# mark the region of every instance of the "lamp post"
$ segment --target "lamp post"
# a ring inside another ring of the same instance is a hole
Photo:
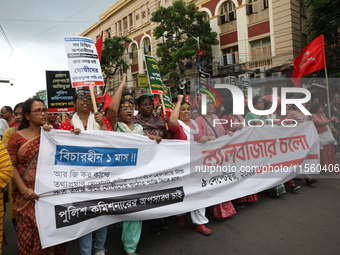
[[[196,40],[197,44],[197,54],[196,65],[198,66],[198,70],[200,70],[200,61],[199,63],[198,58],[201,56],[197,55],[200,53],[200,48],[199,37],[196,37],[186,31],[184,31],[182,32],[189,35]],[[196,69],[195,70],[196,72]]]

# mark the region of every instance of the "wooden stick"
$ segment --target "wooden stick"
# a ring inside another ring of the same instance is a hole
[[[163,110],[163,114],[165,117],[166,111],[164,101],[163,96],[164,95],[160,94],[162,108]],[[169,130],[168,125],[168,123],[165,123],[166,130]]]
[[[94,112],[98,112],[98,110],[94,94],[93,86],[89,86],[90,93],[93,106]]]

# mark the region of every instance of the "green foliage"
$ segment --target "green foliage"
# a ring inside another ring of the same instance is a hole
[[[45,93],[46,93],[46,89],[42,90],[40,90],[37,92],[31,97],[28,98],[35,98],[40,99],[40,94]]]
[[[327,58],[327,66],[330,71],[334,71],[338,72],[340,65],[340,61],[339,46],[338,48],[340,37],[339,31],[340,25],[340,1],[328,0],[304,0],[304,6],[307,10],[309,14],[309,18],[306,22],[306,26],[308,34],[310,41],[323,33],[325,37],[325,45],[332,46],[326,48]]]
[[[187,4],[181,0],[176,0],[172,5],[167,8],[161,6],[157,11],[153,12],[151,20],[153,22],[159,23],[159,26],[154,29],[153,34],[156,39],[163,38],[163,42],[158,44],[157,52],[157,56],[160,57],[159,67],[162,77],[166,79],[173,84],[177,84],[179,78],[178,67],[179,66],[181,75],[186,68],[191,68],[190,64],[185,64],[186,60],[190,60],[193,61],[198,49],[197,41],[194,37],[199,37],[199,42],[200,48],[204,50],[204,55],[200,57],[199,61],[207,60],[209,63],[212,59],[212,45],[216,45],[219,43],[217,39],[217,33],[213,32],[208,21],[204,21],[205,13],[197,11],[194,3]]]
[[[122,66],[123,66],[124,70],[128,69],[130,67],[129,66],[126,61],[124,61],[122,57],[124,56],[126,52],[126,48],[123,43],[130,43],[131,41],[132,40],[127,37],[123,36],[121,37],[115,36],[111,38],[106,38],[103,43],[102,57],[101,62],[101,67],[104,74],[104,79],[106,80],[107,79],[109,75],[114,75],[118,69]]]

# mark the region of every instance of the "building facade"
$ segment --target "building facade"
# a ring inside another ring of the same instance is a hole
[[[302,27],[307,17],[302,6],[302,0],[184,0],[188,3],[195,3],[198,10],[206,13],[213,31],[218,33],[219,45],[212,46],[214,59],[208,70],[214,77],[222,78],[232,75],[238,77],[250,78],[279,77],[291,72],[292,63],[299,51],[307,44],[307,36]],[[169,7],[174,0],[119,0],[99,16],[100,21],[87,29],[80,35],[98,40],[100,33],[104,30],[104,38],[115,36],[127,36],[133,41],[126,45],[125,59],[131,66],[128,72],[128,86],[131,90],[135,90],[137,95],[143,93],[143,89],[138,87],[138,75],[146,73],[144,61],[144,55],[151,55],[156,57],[156,45],[160,42],[153,37],[153,30],[158,24],[150,21],[151,15],[160,6]],[[108,81],[107,88],[112,91],[121,79],[118,74]],[[196,70],[191,70],[193,75]]]

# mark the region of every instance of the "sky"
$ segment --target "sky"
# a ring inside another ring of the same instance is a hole
[[[18,103],[24,101],[39,91],[46,89],[46,70],[68,70],[68,66],[64,43],[64,37],[69,36],[77,36],[91,26],[99,21],[99,15],[110,7],[117,0],[60,0],[56,1],[36,0],[32,1],[22,0],[0,0],[0,80],[10,80],[13,86],[8,83],[0,83],[0,107],[7,105],[13,107]]]

